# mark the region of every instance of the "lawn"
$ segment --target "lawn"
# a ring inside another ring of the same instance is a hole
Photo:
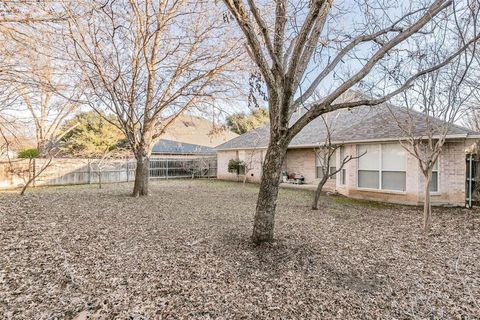
[[[434,209],[432,232],[426,235],[421,230],[421,208],[351,201],[329,196],[322,199],[322,210],[310,211],[310,192],[295,190],[281,190],[276,223],[276,242],[256,247],[249,242],[258,187],[225,182],[176,180],[151,182],[151,197],[129,198],[130,184],[109,185],[100,191],[93,186],[60,187],[32,190],[24,198],[12,193],[0,193],[0,319],[81,319],[85,317],[131,319],[315,319],[351,319],[480,318],[480,210],[452,209]]]

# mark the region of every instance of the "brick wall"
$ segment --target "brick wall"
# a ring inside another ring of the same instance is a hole
[[[222,180],[243,181],[244,175],[237,175],[236,173],[232,173],[228,172],[228,162],[232,159],[238,159],[240,155],[246,164],[247,169],[246,176],[246,181],[251,182],[260,182],[261,174],[261,169],[265,153],[263,149],[258,149],[256,150],[241,150],[244,152],[238,152],[235,150],[219,151],[217,154],[217,177]]]
[[[346,186],[341,186],[339,180],[337,180],[337,191],[349,197],[405,204],[422,204],[424,195],[423,188],[424,179],[418,164],[418,160],[407,152],[406,154],[406,170],[407,174],[406,181],[406,191],[402,192],[379,190],[372,190],[362,189],[357,187],[357,161],[353,160],[345,165],[347,177]],[[432,193],[432,204],[443,205],[454,205],[463,206],[465,202],[465,149],[467,145],[464,140],[445,143],[443,151],[439,159],[439,193]],[[346,145],[346,154],[356,154],[356,145]],[[337,163],[338,166],[340,161],[338,158]]]
[[[417,159],[406,152],[406,192],[395,191],[363,189],[357,187],[357,160],[352,160],[345,165],[346,173],[346,185],[341,185],[339,173],[336,180],[330,179],[325,186],[325,190],[335,189],[340,193],[350,197],[388,202],[417,205],[423,203],[423,176],[419,168]],[[439,159],[439,192],[432,194],[432,204],[445,205],[454,205],[463,206],[465,202],[465,150],[467,146],[464,140],[445,143],[444,149]],[[283,168],[289,172],[304,175],[306,184],[317,184],[315,164],[315,152],[313,148],[301,148],[297,149],[289,149]],[[236,174],[227,173],[228,160],[237,158],[236,151],[219,151],[218,156],[218,179],[237,180]],[[248,176],[248,181],[259,182],[261,175],[261,160],[264,156],[265,150],[253,152],[254,165]],[[357,155],[357,145],[351,144],[345,146],[345,154]],[[341,158],[337,149],[336,162],[339,169]],[[252,151],[245,150],[245,155],[247,159],[252,156]]]

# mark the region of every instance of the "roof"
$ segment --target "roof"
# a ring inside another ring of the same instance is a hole
[[[311,147],[323,144],[328,136],[326,122],[331,133],[331,141],[338,143],[371,142],[380,141],[394,141],[406,137],[398,123],[408,123],[415,136],[421,136],[426,134],[428,128],[433,130],[446,122],[430,117],[428,126],[422,113],[385,103],[377,106],[362,106],[350,109],[344,109],[333,111],[315,119],[303,128],[301,132],[294,137],[288,148]],[[253,148],[264,148],[268,146],[269,138],[269,125],[246,133],[216,147],[217,150]],[[451,125],[447,134],[447,138],[480,138],[480,133],[468,129],[457,125]],[[298,119],[300,113],[296,113],[292,116],[291,123]]]
[[[187,114],[183,114],[176,119],[173,123],[168,126],[165,133],[160,138],[189,144],[193,144],[202,146],[213,147],[226,142],[238,136],[239,135],[221,126],[215,125],[213,121],[197,116]]]
[[[214,149],[207,146],[196,145],[196,144],[183,143],[171,140],[161,139],[155,145],[152,152],[154,154],[196,154],[201,155],[212,154],[216,153]]]

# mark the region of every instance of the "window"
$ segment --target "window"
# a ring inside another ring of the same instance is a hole
[[[437,192],[439,191],[438,184],[439,184],[438,177],[438,160],[437,160],[434,165],[432,169],[432,177],[430,183],[430,191],[433,192]]]
[[[336,174],[332,174],[336,171],[336,152],[334,152],[331,157],[330,160],[329,167],[330,179],[336,179]]]
[[[382,175],[381,179],[382,183],[382,189],[391,190],[406,191],[406,162],[405,151],[400,144],[385,144],[381,145],[382,155],[382,167],[381,165]]]
[[[342,169],[340,172],[340,183],[341,185],[345,185],[346,183],[346,170],[347,169],[343,168]],[[342,146],[340,148],[340,164],[342,163],[345,158],[345,148],[346,147]]]
[[[323,157],[324,156],[319,153],[320,152],[319,150],[316,154],[316,164],[315,162],[316,168],[316,178],[320,180],[323,176]],[[329,169],[328,170],[329,174],[331,174],[336,171],[336,155],[337,154],[333,153],[330,159]],[[336,179],[336,175],[332,175],[331,177],[330,175],[330,179]]]
[[[362,155],[358,160],[358,187],[367,188],[379,189],[379,179],[380,165],[379,161],[380,157],[379,145],[358,145],[358,155]]]
[[[387,190],[406,191],[406,158],[404,149],[398,144],[383,144],[379,145],[358,145],[358,155],[365,154],[358,159],[358,187],[367,188]]]

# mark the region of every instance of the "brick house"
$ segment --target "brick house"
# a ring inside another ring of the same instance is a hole
[[[365,154],[358,159],[348,162],[343,169],[327,182],[324,188],[334,190],[348,197],[406,204],[420,204],[423,200],[423,178],[416,159],[405,150],[399,143],[405,136],[394,121],[401,119],[400,114],[408,115],[414,135],[423,136],[426,129],[424,115],[417,113],[406,113],[402,108],[385,104],[377,107],[361,107],[350,110],[339,110],[326,115],[331,133],[331,141],[342,146],[338,149],[329,169],[334,170],[346,155]],[[465,150],[480,138],[480,133],[453,124],[449,129],[442,153],[434,168],[431,186],[433,205],[465,205],[466,168]],[[230,180],[244,179],[243,171],[241,177],[228,171],[228,162],[232,159],[244,161],[247,181],[259,182],[261,175],[262,165],[269,137],[269,127],[263,127],[241,135],[217,147],[218,170],[217,175],[219,179]],[[324,120],[317,118],[308,125],[294,138],[289,146],[283,169],[290,173],[294,173],[304,176],[306,184],[313,185],[318,183],[322,171],[316,154],[319,145],[326,141],[327,132]],[[430,121],[442,125],[441,120],[430,118]],[[399,112],[393,117],[392,108]]]

